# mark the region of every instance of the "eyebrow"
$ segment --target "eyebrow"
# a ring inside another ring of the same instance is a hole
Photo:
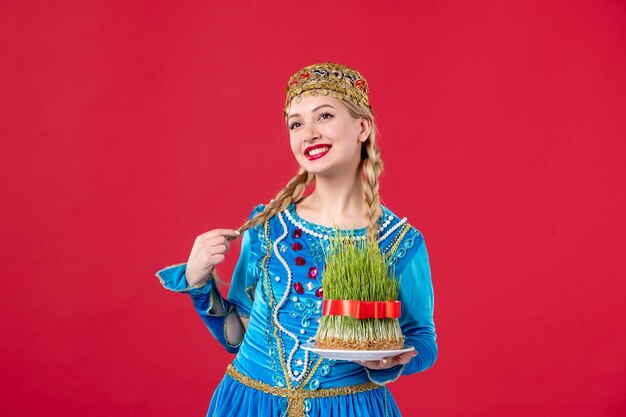
[[[334,108],[332,105],[328,104],[323,104],[319,106],[318,106],[311,111],[314,112],[321,108],[326,107],[330,107],[334,109]],[[300,115],[296,113],[297,114],[293,114],[289,116],[288,116],[287,120],[291,119],[289,118],[300,116]]]

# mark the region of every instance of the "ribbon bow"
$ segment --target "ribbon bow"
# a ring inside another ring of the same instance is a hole
[[[399,318],[401,311],[401,301],[371,301],[349,300],[323,300],[322,315],[350,316],[359,319],[363,319],[374,318],[378,319],[389,318]]]

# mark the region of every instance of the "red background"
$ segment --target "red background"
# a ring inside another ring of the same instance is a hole
[[[67,1],[45,2],[20,0],[0,3],[1,243],[3,280],[0,317],[0,414],[4,416],[149,416],[205,415],[211,395],[232,356],[224,352],[199,320],[188,297],[163,290],[153,273],[167,265],[186,261],[195,236],[216,227],[239,227],[256,204],[269,201],[297,170],[281,115],[287,78],[304,65],[330,60],[356,67],[367,78],[381,133],[380,143],[385,169],[381,182],[382,202],[423,232],[428,246],[434,283],[439,359],[429,371],[399,380],[391,388],[406,416],[623,416],[626,387],[625,284],[626,42],[626,5],[621,1],[415,1],[382,5],[378,2],[241,2]],[[232,254],[220,270],[228,277],[237,258]]]

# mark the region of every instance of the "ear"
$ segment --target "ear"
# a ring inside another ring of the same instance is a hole
[[[371,130],[371,121],[368,119],[364,117],[360,117],[359,127],[360,127],[358,140],[361,142],[365,142],[368,138]]]

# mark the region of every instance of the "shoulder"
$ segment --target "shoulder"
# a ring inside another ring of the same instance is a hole
[[[424,236],[420,230],[406,217],[401,217],[388,208],[383,205],[383,211],[381,237],[381,241],[383,249],[391,256],[390,264],[401,270],[419,251],[425,244]]]
[[[410,237],[417,238],[418,236],[423,238],[421,231],[415,226],[411,219],[409,219],[406,217],[401,217],[394,212],[389,208],[381,204],[382,209],[382,213],[381,220],[383,228],[383,234],[385,231],[389,232],[389,229],[394,229],[399,230]]]
[[[263,229],[263,221],[261,223],[251,226],[244,232],[244,236],[247,234],[249,238],[254,239],[251,235],[255,236]],[[246,218],[245,223],[249,221],[260,213],[265,209],[265,204],[259,204],[254,206],[252,210]]]
[[[272,215],[267,221],[269,225],[270,230],[277,228],[279,224],[279,222],[277,214],[281,214],[283,213],[287,214],[289,207],[288,208],[279,213]],[[249,220],[261,213],[265,211],[268,205],[266,204],[257,204],[253,209],[248,217],[248,221]],[[263,221],[250,228],[258,231],[262,231],[264,227],[264,223]]]
[[[263,204],[259,204],[255,206],[252,211],[248,218],[249,219],[250,219],[256,215],[261,212],[265,209],[265,205]]]
[[[283,210],[271,216],[269,219],[270,224],[273,224],[278,222],[277,218],[279,214],[289,216],[290,212],[293,208],[294,204],[292,203],[291,203]],[[249,218],[250,219],[255,216],[259,213],[263,212],[266,208],[268,204],[259,204],[255,206],[250,215]]]

